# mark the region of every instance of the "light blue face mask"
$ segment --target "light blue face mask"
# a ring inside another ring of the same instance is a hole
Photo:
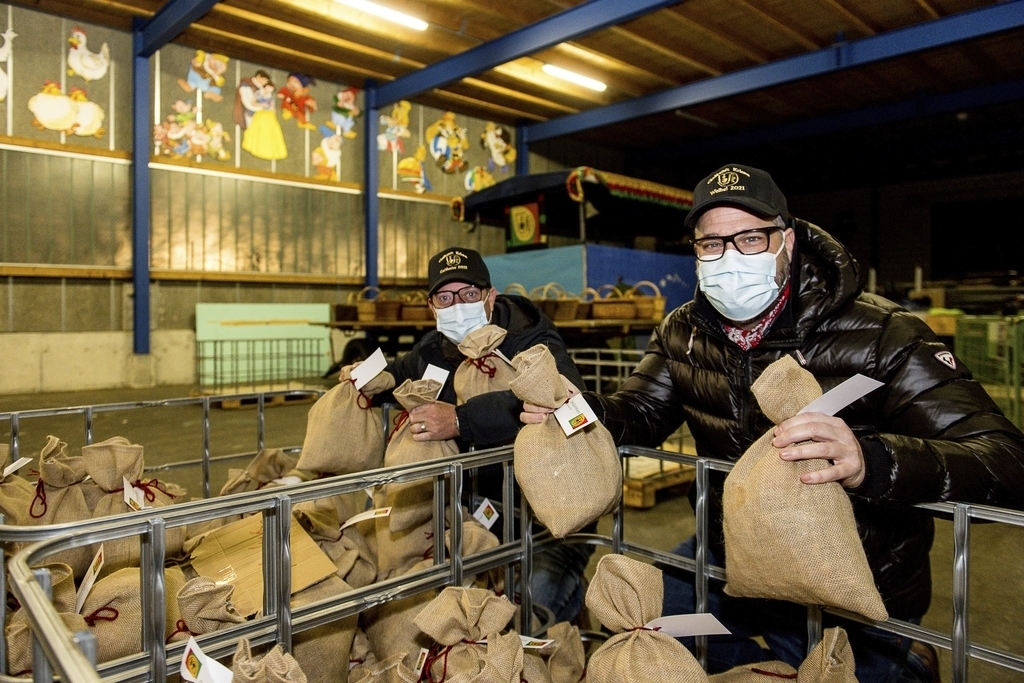
[[[456,344],[461,343],[468,334],[488,324],[488,316],[484,307],[484,300],[479,302],[455,304],[444,309],[435,309],[436,325],[438,331]]]
[[[727,249],[720,259],[708,262],[698,262],[698,276],[701,290],[715,309],[726,319],[736,322],[744,322],[752,320],[765,311],[779,295],[779,287],[776,277],[777,256],[786,248],[784,243],[776,253],[765,252],[746,256],[735,250]]]

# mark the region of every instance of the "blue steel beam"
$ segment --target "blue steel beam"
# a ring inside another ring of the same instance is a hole
[[[150,350],[150,250],[151,206],[149,160],[149,150],[152,143],[150,79],[149,57],[140,55],[140,50],[143,40],[143,20],[136,19],[133,26],[132,113],[132,212],[133,344],[134,354],[148,354]]]
[[[838,131],[909,120],[977,107],[1014,101],[1024,99],[1024,80],[1016,80],[944,94],[916,98],[900,102],[838,114],[802,120],[771,127],[682,144],[660,149],[654,153],[659,157],[672,158],[710,153],[814,136]]]
[[[403,99],[409,99],[428,91],[486,71],[496,66],[539,51],[562,42],[631,20],[635,18],[670,5],[679,4],[680,0],[591,0],[530,25],[392,81],[379,87],[377,106],[383,107]]]
[[[142,32],[141,44],[133,46],[137,56],[149,57],[164,45],[180,34],[190,25],[206,14],[219,0],[169,0],[146,22]]]
[[[366,261],[365,266],[365,286],[370,287],[379,287],[378,259],[379,247],[379,155],[376,142],[377,129],[379,122],[378,88],[375,80],[369,79],[364,83],[364,106],[365,142],[363,146],[364,160],[364,239]]]
[[[540,141],[720,99],[909,54],[1024,26],[1024,0],[1010,1],[845,43],[685,85],[680,87],[611,105],[526,126],[523,131],[526,145]]]

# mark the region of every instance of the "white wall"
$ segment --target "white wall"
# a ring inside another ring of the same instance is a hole
[[[190,330],[155,330],[151,337],[151,355],[138,357],[132,353],[132,334],[128,332],[16,333],[0,334],[0,360],[0,379],[0,393],[23,393],[187,384],[195,384],[195,332]]]

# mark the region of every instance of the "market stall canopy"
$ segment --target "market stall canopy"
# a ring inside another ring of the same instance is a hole
[[[635,236],[648,235],[670,242],[679,241],[684,235],[683,221],[692,204],[692,192],[648,181],[586,167],[514,177],[452,201],[453,218],[464,222],[503,227],[515,232],[510,222],[514,220],[516,207],[528,207],[538,219],[541,234],[578,238],[582,241],[631,243]]]

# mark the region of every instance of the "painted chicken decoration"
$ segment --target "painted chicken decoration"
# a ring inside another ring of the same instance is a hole
[[[7,62],[11,51],[11,40],[17,36],[12,29],[9,28],[0,35],[4,39],[3,44],[0,48],[0,64]],[[0,103],[6,99],[9,89],[9,78],[5,70],[0,67]]]
[[[104,41],[99,53],[91,52],[87,46],[87,37],[85,31],[76,27],[68,41],[71,46],[67,55],[68,75],[79,75],[87,81],[98,80],[106,75],[110,62],[110,52],[108,44]]]
[[[41,91],[29,99],[28,107],[34,116],[33,125],[42,130],[50,130],[83,137],[101,137],[106,132],[102,126],[105,115],[104,110],[96,104],[88,100],[85,90],[78,87],[72,88],[69,95],[64,94],[57,83],[53,81],[46,81]]]

